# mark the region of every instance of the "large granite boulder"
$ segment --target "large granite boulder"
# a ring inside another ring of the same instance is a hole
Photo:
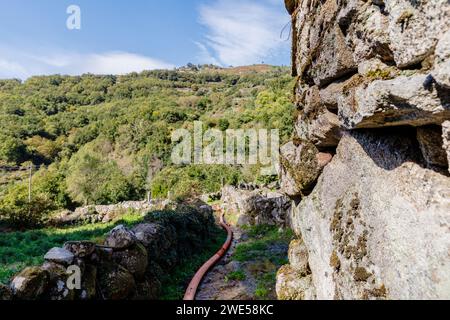
[[[422,1],[400,0],[385,0],[385,12],[388,13],[389,23],[388,30],[391,41],[390,47],[394,54],[396,64],[400,67],[406,67],[414,65],[421,62],[427,57],[433,54],[434,49],[439,41],[450,27],[450,3],[446,0],[430,0]]]
[[[148,256],[145,247],[141,244],[138,243],[124,250],[113,252],[113,259],[119,264],[125,268],[137,279],[141,280],[144,276],[147,268],[148,262]]]
[[[401,76],[391,80],[377,80],[367,85],[364,84],[342,95],[339,99],[339,117],[343,126],[348,129],[363,128],[375,128],[379,127],[408,125],[413,126],[420,126],[434,124],[440,124],[445,120],[450,118],[450,91],[439,86],[431,75],[427,74],[418,74],[411,76]]]
[[[45,260],[51,262],[68,266],[69,265],[73,262],[74,258],[74,254],[71,252],[63,248],[53,248],[47,252],[44,257]]]
[[[12,293],[11,289],[7,286],[2,284],[0,284],[0,301],[7,301],[12,299]]]
[[[448,255],[450,247],[450,178],[422,167],[423,163],[415,138],[415,130],[402,129],[385,132],[359,132],[349,133],[344,136],[332,161],[324,170],[313,192],[293,210],[291,219],[296,233],[301,234],[309,253],[309,264],[312,274],[313,283],[318,299],[372,299],[379,298],[402,299],[450,299],[450,259]]]
[[[283,226],[288,224],[286,218],[291,206],[291,201],[283,194],[278,192],[265,189],[247,190],[242,190],[231,186],[227,186],[222,189],[222,199],[224,210],[237,214],[237,224],[242,226],[245,225],[254,225],[267,224]]]
[[[124,226],[120,225],[113,229],[109,232],[105,241],[105,245],[113,248],[114,249],[125,249],[135,244],[137,240],[135,234]]]
[[[34,300],[42,296],[46,289],[49,283],[49,276],[48,271],[40,267],[29,267],[26,268],[14,277],[10,285],[12,293],[14,297],[20,300]]]
[[[281,168],[280,172],[281,184],[281,188],[282,192],[289,196],[293,197],[303,195],[311,190],[319,175],[323,168],[332,158],[331,154],[324,153],[320,153],[312,143],[305,141],[294,141],[286,144],[281,147],[280,156],[280,160]]]

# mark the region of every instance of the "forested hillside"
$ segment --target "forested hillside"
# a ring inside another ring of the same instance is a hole
[[[33,77],[23,82],[16,80],[0,80],[0,214],[3,219],[20,225],[37,224],[48,214],[57,210],[85,204],[106,204],[129,200],[144,199],[150,189],[154,197],[166,197],[169,191],[175,199],[218,190],[222,182],[231,183],[261,180],[255,167],[206,166],[202,165],[175,166],[170,163],[171,144],[171,132],[178,128],[191,129],[195,120],[203,121],[205,128],[246,128],[251,127],[280,128],[282,143],[291,137],[293,108],[291,96],[293,82],[286,67],[257,66],[223,69],[211,66],[189,66],[180,69],[149,71],[121,76],[56,76]],[[31,203],[28,197],[28,170],[29,165],[34,165]]]

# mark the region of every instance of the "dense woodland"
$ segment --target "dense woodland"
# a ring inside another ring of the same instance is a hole
[[[287,68],[280,67],[258,66],[223,69],[212,66],[189,66],[175,70],[148,71],[120,76],[98,76],[89,74],[81,76],[49,76],[33,77],[23,82],[16,80],[0,80],[0,218],[9,223],[24,227],[39,225],[53,212],[87,204],[109,204],[129,200],[143,200],[151,190],[153,197],[166,197],[169,191],[174,200],[218,190],[222,183],[260,182],[268,178],[258,176],[259,169],[253,166],[239,167],[212,165],[173,166],[170,161],[172,147],[171,132],[178,128],[191,129],[195,120],[203,121],[205,128],[280,128],[282,142],[291,136],[293,107],[291,96],[293,81]],[[28,170],[23,170],[32,165],[37,166],[33,173],[31,203],[28,190]]]

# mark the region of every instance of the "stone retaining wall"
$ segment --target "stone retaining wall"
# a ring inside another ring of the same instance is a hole
[[[111,230],[107,235],[103,245],[83,241],[66,243],[60,248],[54,248],[45,254],[45,262],[42,266],[28,267],[14,277],[9,286],[0,286],[0,300],[86,300],[155,299],[159,296],[164,279],[170,276],[170,272],[187,258],[201,250],[205,242],[209,241],[213,231],[216,227],[211,207],[203,204],[196,207],[186,206],[180,207],[173,211],[157,211],[147,215],[145,222],[130,228],[120,225]],[[70,269],[74,267],[81,271],[81,288],[71,289],[72,280]]]
[[[298,239],[293,245],[290,263],[279,271],[277,288],[279,297],[286,299],[450,299],[450,180],[449,176],[450,64],[450,2],[446,0],[285,0],[288,11],[292,16],[293,46],[293,72],[297,79],[295,98],[298,109],[295,139],[281,149],[281,189],[297,202],[289,215]],[[297,260],[302,260],[300,269]]]

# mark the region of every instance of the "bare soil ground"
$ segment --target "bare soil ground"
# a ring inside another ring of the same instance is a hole
[[[234,236],[232,246],[226,255],[207,275],[201,284],[197,293],[196,300],[253,300],[276,299],[275,284],[275,279],[276,273],[280,266],[287,262],[287,257],[288,245],[291,235],[288,231],[277,231],[275,227],[259,228],[264,230],[260,232],[254,227],[243,229],[233,226]]]

